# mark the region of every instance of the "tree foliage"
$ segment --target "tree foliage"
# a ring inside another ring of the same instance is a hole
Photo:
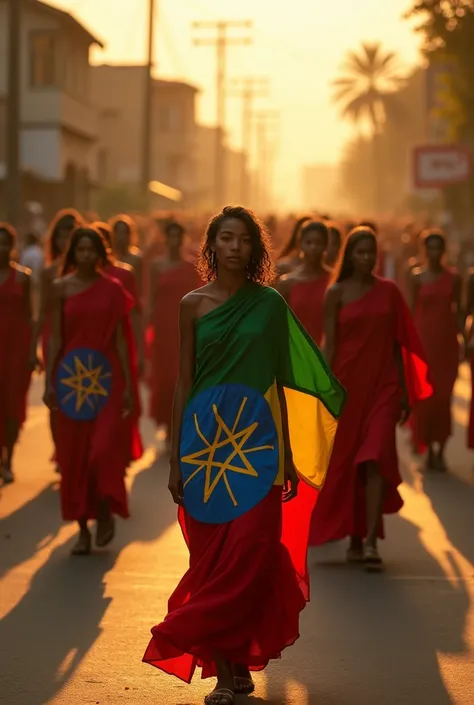
[[[418,21],[417,30],[423,34],[425,51],[431,60],[442,57],[448,60],[452,67],[447,79],[446,96],[444,103],[444,117],[458,128],[458,137],[472,139],[474,132],[474,0],[416,0],[407,16]]]
[[[341,107],[341,116],[357,123],[367,120],[371,126],[374,134],[380,132],[388,112],[396,109],[393,98],[397,91],[404,83],[405,79],[401,72],[397,56],[394,52],[385,51],[380,44],[363,43],[360,51],[349,51],[341,67],[341,75],[332,83],[333,93],[333,101]]]

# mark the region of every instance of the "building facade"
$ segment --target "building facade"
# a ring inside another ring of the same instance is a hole
[[[96,181],[97,115],[91,99],[89,53],[91,45],[101,43],[69,14],[36,0],[17,0],[21,3],[20,36],[20,158],[22,174],[22,196],[24,201],[39,201],[48,215],[60,207],[71,206],[84,210],[89,206],[90,195]],[[3,186],[7,177],[5,160],[7,92],[8,88],[8,16],[6,0],[0,0],[0,179]],[[0,202],[5,193],[4,186],[0,191]]]
[[[92,68],[92,97],[99,110],[99,140],[98,163],[99,180],[102,186],[112,187],[122,185],[138,190],[141,179],[143,152],[145,95],[147,83],[147,70],[146,66],[103,65]],[[182,193],[180,207],[189,208],[193,206],[193,195],[195,188],[196,146],[197,129],[196,120],[196,102],[197,88],[182,81],[154,80],[152,84],[150,181],[157,181]],[[169,205],[164,198],[160,200],[153,205],[165,207]]]

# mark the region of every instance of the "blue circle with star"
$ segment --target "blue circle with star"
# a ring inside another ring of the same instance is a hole
[[[109,398],[112,386],[112,369],[108,358],[98,351],[91,348],[77,348],[68,352],[59,363],[56,378],[56,392],[59,409],[69,418],[80,421],[94,420],[107,403]]]
[[[279,445],[277,428],[268,402],[258,390],[239,384],[226,384],[213,387],[198,394],[187,405],[183,419],[180,448],[181,468],[183,483],[184,506],[192,517],[204,523],[217,524],[227,523],[249,511],[265,498],[275,483],[279,467]]]

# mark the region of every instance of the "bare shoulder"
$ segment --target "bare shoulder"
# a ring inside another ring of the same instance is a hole
[[[117,267],[123,270],[128,272],[133,273],[133,266],[125,262],[119,261],[117,261],[113,264]]]
[[[328,288],[326,294],[326,300],[330,303],[337,303],[341,300],[343,292],[345,287],[343,282],[336,282],[329,287]]]
[[[189,311],[197,308],[202,301],[208,294],[205,290],[210,285],[206,285],[201,288],[194,290],[186,294],[181,301],[180,304],[182,311]]]
[[[287,296],[291,290],[292,286],[296,283],[297,279],[292,271],[281,276],[277,283],[276,288],[283,296]]]
[[[45,282],[53,283],[51,282],[58,277],[59,268],[57,262],[53,262],[42,270],[41,275],[41,279]]]
[[[129,251],[132,261],[134,261],[138,263],[143,259],[143,253],[139,248],[135,246],[131,246]]]
[[[18,282],[25,283],[30,280],[29,279],[31,275],[31,270],[27,267],[25,267],[17,263],[12,263],[12,267],[15,271]]]

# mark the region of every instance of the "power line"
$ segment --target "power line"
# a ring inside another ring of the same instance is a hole
[[[195,38],[193,43],[197,46],[211,46],[216,48],[216,138],[215,161],[215,201],[218,208],[222,206],[226,189],[226,175],[225,152],[223,145],[225,134],[226,117],[225,113],[226,101],[226,68],[227,50],[231,46],[252,44],[252,40],[248,33],[237,36],[229,36],[229,29],[251,29],[253,24],[250,20],[236,21],[222,20],[224,21],[210,21],[194,22],[192,26],[194,30],[214,30],[215,36],[211,38]]]
[[[241,184],[241,191],[244,204],[247,203],[249,196],[249,181],[247,177],[247,166],[250,165],[252,148],[252,126],[253,108],[255,99],[259,97],[268,97],[269,93],[269,83],[268,78],[259,76],[248,76],[241,78],[235,79],[229,84],[235,86],[236,91],[235,95],[239,95],[242,100],[242,150],[246,156],[246,159],[242,159]]]

